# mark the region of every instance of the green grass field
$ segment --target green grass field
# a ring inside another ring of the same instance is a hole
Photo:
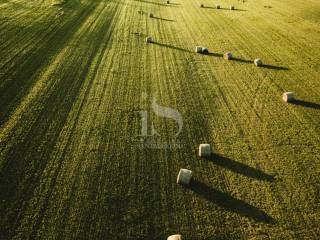
[[[320,230],[320,0],[226,0],[172,0],[170,5],[163,0],[0,0],[0,239],[93,239],[160,240],[178,232],[190,240],[236,239],[319,239]],[[154,112],[152,101],[161,106],[174,109],[182,115],[183,126],[179,136],[177,123],[171,119],[157,116]],[[187,187],[176,184],[176,178],[180,167],[193,170],[193,182]],[[211,143],[214,154],[208,160],[196,157],[199,143]],[[141,110],[148,113],[148,134],[153,128],[158,134],[154,136],[142,137]],[[293,103],[284,103],[282,93],[294,90],[297,100]],[[194,48],[198,45],[208,47],[210,55],[195,54]],[[221,55],[231,51],[235,58],[227,62]],[[252,61],[260,57],[265,65],[256,68]],[[145,42],[146,36],[152,36],[155,42],[150,45]],[[237,8],[233,11],[228,10],[231,3]],[[223,7],[219,10],[215,9],[216,2]]]

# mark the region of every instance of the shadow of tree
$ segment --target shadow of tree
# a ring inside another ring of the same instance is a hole
[[[300,100],[296,99],[291,101],[288,103],[292,104],[305,107],[310,108],[316,109],[319,110],[320,108],[320,104],[306,101],[302,100]]]
[[[210,157],[204,158],[220,166],[228,169],[232,171],[254,179],[271,182],[275,180],[274,176],[267,174],[262,171],[249,166],[231,159],[217,154],[212,154]]]
[[[245,202],[239,199],[233,197],[227,194],[209,186],[197,180],[192,180],[189,186],[184,186],[191,190],[201,197],[211,202],[228,211],[230,211],[251,219],[255,221],[260,222],[271,224],[275,224],[275,220],[266,213],[260,209]]]

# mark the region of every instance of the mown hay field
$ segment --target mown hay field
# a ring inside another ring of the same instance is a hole
[[[320,2],[316,0],[248,0],[244,1],[228,0],[172,0],[169,4],[161,0],[0,0],[0,239],[98,239],[159,240],[176,233],[192,240],[233,239],[318,239],[320,232],[320,128]],[[175,183],[180,167],[193,170],[193,180],[187,188]],[[206,159],[197,157],[197,149],[200,143],[210,143],[213,149],[212,157]],[[297,101],[289,103],[282,102],[282,93],[294,91]],[[173,119],[164,117],[170,110],[180,114],[183,126]],[[196,45],[209,48],[209,54],[195,54]],[[264,65],[257,68],[252,62],[259,57]],[[234,58],[226,61],[222,56],[229,51]],[[146,36],[151,36],[155,42],[146,44]],[[216,9],[215,3],[221,4],[221,9]],[[228,10],[232,4],[236,10]]]

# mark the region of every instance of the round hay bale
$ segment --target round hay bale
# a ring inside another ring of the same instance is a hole
[[[283,93],[283,98],[282,96],[283,100],[283,101],[288,102],[290,102],[294,100],[294,92],[287,92]]]
[[[179,173],[177,177],[177,184],[189,185],[190,182],[192,177],[192,171],[187,169],[180,169]]]
[[[167,238],[167,240],[182,240],[182,236],[179,234],[174,234],[176,235],[172,235]]]
[[[232,6],[230,6],[230,10],[235,10],[235,8],[232,4]]]
[[[224,54],[224,59],[229,60],[231,60],[233,56],[232,57],[232,53],[228,52]]]
[[[200,46],[196,46],[195,51],[197,53],[202,53],[202,47]]]
[[[170,4],[170,1],[168,0],[167,3],[168,4]]]
[[[204,4],[201,4],[201,8],[204,8]]]
[[[254,63],[257,67],[262,66],[262,60],[258,58],[254,60]]]
[[[202,47],[202,53],[204,54],[208,54],[209,52],[209,51],[206,47]]]
[[[154,16],[153,13],[150,13],[149,16],[151,18],[155,17]]]
[[[216,6],[216,9],[220,9],[221,7],[218,3]]]
[[[146,43],[152,43],[153,42],[153,38],[151,36],[147,36],[149,37],[146,37]]]
[[[211,145],[209,144],[200,144],[199,147],[199,156],[202,157],[207,157],[211,156],[212,152],[211,149]]]

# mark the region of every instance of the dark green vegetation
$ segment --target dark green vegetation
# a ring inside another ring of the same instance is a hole
[[[61,1],[39,0],[0,0],[0,239],[165,239],[170,234],[181,233],[188,239],[317,239],[320,234],[320,50],[320,2],[316,0],[249,0],[244,2],[220,0],[221,10],[214,9],[214,2],[207,0],[177,0],[168,5],[164,0],[77,0]],[[159,136],[150,139],[163,146],[167,143],[178,143],[171,148],[149,148],[141,144],[141,127],[140,110],[147,110]],[[172,107],[181,113],[184,125],[180,134],[176,139],[177,125],[173,120],[156,117],[150,110],[153,97],[162,106]],[[180,167],[193,169],[195,180],[189,188],[174,184]],[[195,153],[198,143],[211,142],[215,154],[209,159],[198,159]],[[280,98],[284,91],[295,91],[299,100],[292,104],[285,104]],[[194,54],[195,45],[208,47],[212,54],[204,55]],[[253,66],[253,60],[258,57],[266,64],[260,68]],[[232,52],[236,59],[229,61],[223,59],[224,52]],[[153,36],[155,44],[145,44],[145,36]],[[226,10],[231,4],[237,8],[233,11]],[[154,18],[149,18],[149,12],[154,13]],[[200,8],[202,2],[206,7]]]

